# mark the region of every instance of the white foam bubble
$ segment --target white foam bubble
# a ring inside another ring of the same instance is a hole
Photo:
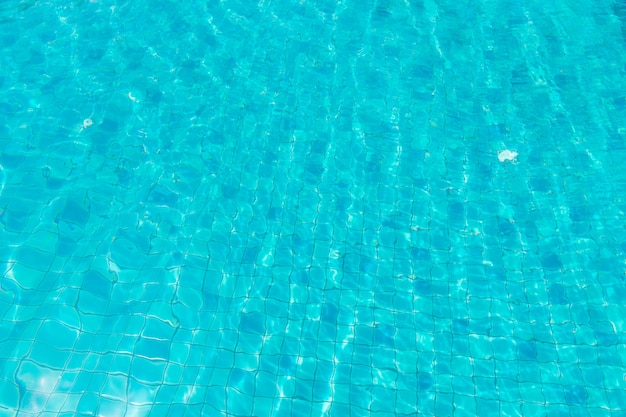
[[[502,163],[506,161],[515,161],[518,155],[518,153],[514,151],[508,150],[503,150],[498,152],[498,160]]]

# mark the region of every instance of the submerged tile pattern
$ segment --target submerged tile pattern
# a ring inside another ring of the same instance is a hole
[[[614,416],[626,414],[625,200],[626,113],[624,11],[622,2],[555,1],[533,5],[517,1],[329,1],[116,2],[103,0],[70,5],[65,2],[7,2],[0,9],[0,415],[345,416],[476,416],[523,415]]]

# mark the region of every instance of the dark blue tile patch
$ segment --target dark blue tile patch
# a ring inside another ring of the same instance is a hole
[[[552,304],[566,304],[568,303],[566,291],[565,287],[562,284],[554,283],[549,286],[549,299]]]
[[[422,392],[429,391],[432,389],[435,382],[435,378],[431,374],[422,372],[418,372],[417,389],[418,391]]]
[[[150,191],[147,200],[147,202],[158,206],[162,206],[176,208],[178,201],[178,195],[164,186],[157,185]]]
[[[552,270],[556,270],[560,269],[564,266],[556,253],[552,252],[548,252],[541,256],[541,264],[545,269]]]
[[[113,284],[110,279],[108,279],[97,271],[87,271],[83,277],[82,286],[82,290],[89,292],[97,297],[107,300],[111,299]]]
[[[285,375],[294,375],[296,368],[296,361],[294,356],[288,355],[280,355],[279,360],[279,373]]]
[[[245,332],[263,335],[265,332],[265,315],[260,313],[243,313],[241,317],[240,329]]]
[[[321,318],[322,322],[324,322],[332,324],[336,324],[338,316],[339,310],[335,304],[324,303],[321,308]]]
[[[463,335],[465,336],[469,334],[469,320],[467,319],[455,319],[453,320],[452,321],[452,332],[455,334]]]
[[[535,361],[537,358],[537,347],[535,342],[533,341],[517,340],[517,344],[519,359],[522,360]]]
[[[416,260],[429,261],[431,258],[430,252],[427,248],[423,248],[415,247],[411,249],[411,255],[412,259]]]

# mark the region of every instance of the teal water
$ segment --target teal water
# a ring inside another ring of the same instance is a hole
[[[626,164],[626,3],[622,0],[525,2],[521,0],[165,1],[2,1],[0,8],[0,416],[477,416],[626,416]]]

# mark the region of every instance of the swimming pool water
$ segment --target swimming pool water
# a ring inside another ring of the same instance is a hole
[[[9,1],[0,4],[0,416],[201,416],[617,416],[626,415],[626,221],[626,43],[626,4],[621,0],[524,2],[520,0],[166,1]]]

